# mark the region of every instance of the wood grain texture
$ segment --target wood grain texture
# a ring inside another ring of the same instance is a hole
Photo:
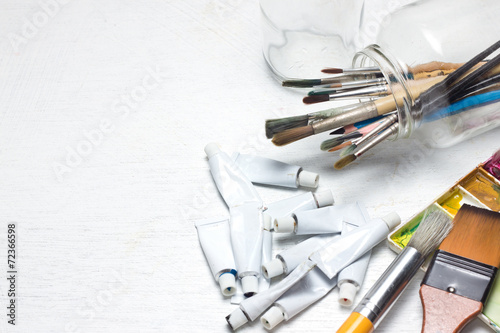
[[[482,303],[445,291],[434,288],[423,284],[420,290],[420,296],[422,301],[424,318],[423,318],[422,333],[456,333],[461,331],[465,325],[477,316],[482,309]]]
[[[0,332],[86,333],[229,332],[225,318],[235,307],[222,297],[201,251],[193,223],[196,219],[228,214],[211,178],[203,147],[211,141],[219,142],[224,150],[254,153],[299,165],[320,175],[320,190],[331,188],[338,204],[362,200],[371,216],[382,216],[395,209],[405,221],[498,149],[498,129],[444,150],[426,149],[417,137],[381,145],[340,173],[332,170],[336,156],[319,151],[319,145],[328,134],[279,148],[265,139],[264,119],[310,112],[314,110],[301,104],[301,94],[282,88],[270,74],[262,57],[258,1],[222,0],[165,1],[161,0],[59,1],[66,3],[15,50],[9,40],[10,34],[22,35],[25,22],[44,10],[40,5],[50,0],[4,0],[0,1],[0,225],[0,309],[6,308],[6,224],[17,221],[19,229],[19,314],[17,327],[10,327],[0,311]],[[275,330],[279,332],[333,332],[347,318],[352,309],[339,306],[335,289],[329,296]],[[417,282],[410,286],[376,332],[419,332],[422,315]],[[365,282],[355,301],[361,298],[396,256],[383,243],[374,250]],[[272,202],[306,191],[258,187],[262,200]],[[274,243],[274,254],[304,238],[276,237]],[[258,322],[243,327],[240,332],[266,332]],[[479,322],[463,331],[485,333],[490,331]],[[53,166],[59,164],[69,167],[60,180]],[[139,96],[144,82],[149,87],[144,97]],[[151,77],[159,74],[158,83]]]

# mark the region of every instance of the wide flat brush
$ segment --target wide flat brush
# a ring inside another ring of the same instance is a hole
[[[422,301],[424,315],[422,333],[449,332],[458,332],[482,310],[497,271],[500,266],[500,213],[463,204],[454,219],[454,228],[435,253],[420,287],[420,296]]]
[[[391,264],[367,293],[363,299],[357,306],[346,321],[339,329],[336,333],[368,333],[372,332],[399,297],[425,260],[428,255],[437,247],[450,231],[452,227],[452,219],[445,214],[439,211],[435,211],[426,216],[422,221],[407,245]]]

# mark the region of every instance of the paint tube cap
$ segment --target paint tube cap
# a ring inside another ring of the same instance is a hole
[[[247,297],[251,297],[252,296],[258,292],[258,280],[257,276],[253,275],[247,275],[249,276],[244,276],[241,280],[243,294]]]
[[[269,330],[271,330],[284,320],[284,314],[280,308],[276,306],[272,306],[261,318],[261,322],[264,327]]]
[[[353,283],[346,281],[339,286],[339,303],[344,306],[350,306],[353,304],[355,296],[358,290],[358,288]]]
[[[295,229],[296,219],[292,216],[286,216],[284,217],[278,218],[274,220],[274,231],[277,233],[293,233]]]
[[[206,145],[204,149],[206,154],[208,158],[212,158],[211,157],[219,152],[220,152],[220,150],[219,146],[215,143],[210,143]]]
[[[231,314],[226,317],[226,320],[233,330],[237,329],[248,322],[248,320],[246,316],[240,308],[235,309]]]
[[[301,186],[305,187],[316,188],[318,187],[319,179],[319,175],[316,173],[314,173],[307,171],[302,170],[298,175],[298,185]]]
[[[331,190],[326,190],[318,193],[314,193],[313,196],[315,197],[318,207],[319,208],[327,206],[330,206],[334,204],[334,199]]]
[[[401,223],[401,219],[399,215],[395,212],[392,212],[382,218],[387,225],[390,231],[391,230],[393,229]]]
[[[236,291],[236,286],[235,275],[229,272],[227,272],[220,275],[218,280],[221,291],[224,296],[228,297],[234,295]]]
[[[262,270],[263,274],[266,279],[270,279],[274,277],[278,276],[284,273],[284,269],[283,262],[276,258],[262,265]]]
[[[272,218],[269,214],[265,213],[263,213],[263,226],[264,230],[266,230],[271,231],[273,228]]]

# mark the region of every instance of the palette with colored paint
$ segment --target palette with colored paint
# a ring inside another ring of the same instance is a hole
[[[500,177],[498,173],[490,173],[486,170],[498,170],[498,164],[500,163],[499,152],[494,155],[494,160],[490,159],[473,170],[428,206],[405,223],[388,236],[389,247],[398,253],[404,248],[424,217],[434,211],[441,210],[453,218],[463,204],[467,204],[496,211],[500,211]],[[497,277],[484,308],[480,318],[486,323],[495,331],[500,333],[500,273]],[[421,267],[425,270],[427,267],[427,262]]]

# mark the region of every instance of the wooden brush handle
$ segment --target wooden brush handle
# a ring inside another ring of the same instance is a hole
[[[431,287],[427,285],[422,285],[420,289],[420,297],[422,302],[424,315],[423,320],[422,333],[443,333],[460,332],[463,327],[480,313],[482,309],[482,303],[445,291]]]

